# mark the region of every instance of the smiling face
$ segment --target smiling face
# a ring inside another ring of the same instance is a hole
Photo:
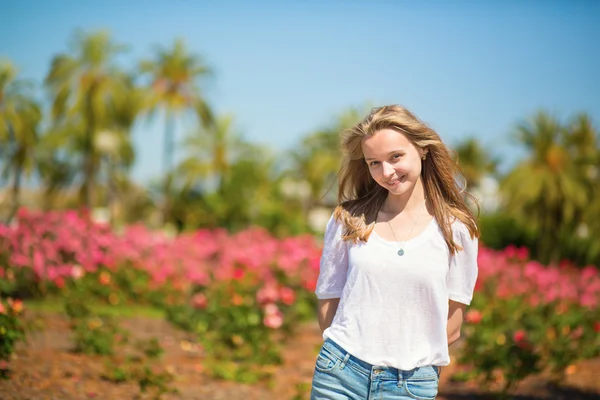
[[[391,195],[401,195],[405,193],[410,193],[416,184],[422,184],[420,179],[422,167],[422,156],[425,152],[418,148],[403,134],[391,129],[383,129],[362,140],[362,149],[364,157],[372,177],[378,184],[388,190]]]

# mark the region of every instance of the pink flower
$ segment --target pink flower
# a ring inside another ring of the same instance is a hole
[[[71,277],[76,280],[80,279],[81,278],[85,275],[85,272],[83,268],[79,265],[76,265],[72,267],[71,272]]]
[[[579,326],[577,328],[572,331],[571,336],[574,339],[578,339],[582,337],[584,332],[584,331],[583,327]]]
[[[272,329],[276,329],[280,328],[283,324],[283,315],[278,309],[276,312],[270,313],[266,313],[266,314],[263,319],[263,322],[265,326]]]
[[[516,252],[517,258],[524,261],[528,259],[529,255],[529,249],[525,247],[519,247]]]
[[[282,302],[287,305],[292,305],[294,302],[296,298],[296,294],[295,293],[291,288],[287,287],[282,287],[280,290],[280,297]]]
[[[192,307],[196,309],[205,309],[207,306],[208,301],[206,297],[203,293],[197,293],[192,296],[191,303]]]
[[[279,312],[280,312],[276,304],[272,303],[269,303],[264,306],[263,310],[266,315],[271,315],[276,314]]]
[[[466,322],[473,324],[477,324],[481,322],[482,318],[482,314],[479,310],[473,309],[474,310],[470,310],[466,313],[465,318]]]
[[[276,302],[279,298],[279,293],[276,286],[272,283],[268,283],[260,289],[257,293],[256,297],[257,301],[261,304],[271,303]]]
[[[2,301],[0,301],[0,314],[5,314],[6,310],[4,305]]]

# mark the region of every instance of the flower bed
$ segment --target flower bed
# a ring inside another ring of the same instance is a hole
[[[595,267],[589,266],[580,270],[566,263],[556,266],[545,266],[528,259],[526,250],[510,247],[500,252],[481,247],[479,257],[479,277],[474,300],[465,318],[466,324],[464,331],[466,338],[459,362],[472,366],[470,375],[478,378],[488,384],[498,381],[502,386],[502,392],[506,393],[517,383],[529,375],[538,372],[548,373],[557,383],[577,361],[600,356],[600,275]]]
[[[170,238],[139,225],[131,226],[119,234],[102,224],[91,223],[85,214],[73,211],[42,213],[20,210],[15,226],[0,226],[0,296],[20,298],[27,297],[61,296],[70,299],[84,298],[118,306],[124,304],[150,304],[163,308],[171,322],[194,334],[205,355],[206,371],[222,378],[253,382],[271,373],[273,364],[279,362],[279,346],[302,319],[313,318],[316,300],[313,294],[318,273],[321,250],[319,241],[308,235],[277,240],[262,229],[253,227],[234,235],[221,230],[200,230]],[[479,258],[479,277],[473,303],[466,315],[461,362],[470,366],[465,378],[476,378],[486,382],[502,381],[505,392],[529,374],[545,370],[558,379],[578,360],[600,356],[600,275],[595,267],[590,266],[580,270],[568,265],[544,266],[528,259],[527,250],[510,247],[500,253],[481,247]]]

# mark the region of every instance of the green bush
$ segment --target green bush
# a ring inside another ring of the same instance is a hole
[[[261,282],[258,278],[247,274],[244,278],[211,283],[210,287],[202,288],[191,296],[188,303],[171,306],[166,309],[167,318],[174,324],[197,335],[198,341],[203,346],[205,357],[205,370],[214,377],[250,383],[269,378],[273,370],[272,366],[281,363],[280,344],[292,331],[292,324],[299,313],[293,311],[292,302],[261,300],[260,291],[265,289],[260,286]],[[277,287],[273,286],[266,290],[278,291]]]
[[[4,299],[0,298],[0,378],[6,379],[10,377],[9,362],[14,351],[15,346],[17,342],[25,340],[25,330],[21,320],[21,316],[23,309],[23,303],[19,300],[13,300],[12,298]]]

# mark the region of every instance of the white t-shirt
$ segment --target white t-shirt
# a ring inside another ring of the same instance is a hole
[[[445,366],[450,363],[446,330],[448,314],[448,299],[470,305],[478,272],[477,261],[478,241],[470,237],[467,227],[457,219],[452,225],[454,241],[464,249],[451,256],[440,227],[434,217],[422,233],[406,242],[402,247],[405,252],[402,257],[397,254],[401,244],[383,239],[374,230],[366,243],[341,240],[343,225],[332,216],[327,225],[322,256],[320,262],[320,271],[315,293],[319,299],[340,298],[339,305],[331,326],[324,331],[323,339],[330,338],[354,356],[370,364],[408,370],[427,365]]]

